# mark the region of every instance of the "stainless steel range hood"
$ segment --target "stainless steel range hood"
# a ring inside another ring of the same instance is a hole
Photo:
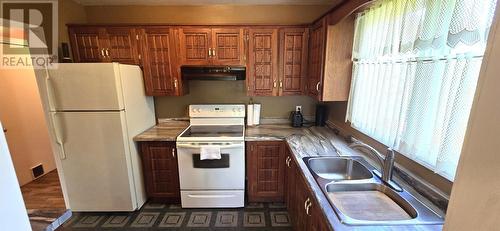
[[[246,71],[245,67],[231,66],[181,66],[181,75],[184,80],[245,80]]]

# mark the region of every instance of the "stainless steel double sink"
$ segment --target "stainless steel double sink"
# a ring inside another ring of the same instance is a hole
[[[358,156],[350,157],[305,157],[303,159],[321,189],[329,201],[331,206],[342,223],[352,225],[413,225],[436,224],[443,224],[443,218],[429,208],[410,194],[404,190],[400,192],[394,190],[383,182],[380,178],[372,173],[376,170],[363,159],[365,158]]]

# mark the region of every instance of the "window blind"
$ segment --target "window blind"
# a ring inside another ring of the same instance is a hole
[[[449,179],[453,181],[459,158],[486,43],[497,0],[383,0],[377,5],[357,15],[355,25],[355,39],[353,49],[353,75],[347,117],[353,127]]]

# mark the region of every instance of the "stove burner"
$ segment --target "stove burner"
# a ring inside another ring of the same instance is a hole
[[[243,126],[241,125],[231,125],[227,126],[215,125],[193,125],[188,128],[184,133],[182,133],[180,137],[215,137],[213,138],[222,137],[242,137],[243,135]]]

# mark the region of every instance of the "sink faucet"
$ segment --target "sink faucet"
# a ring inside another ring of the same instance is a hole
[[[379,177],[381,178],[383,182],[387,184],[397,191],[402,191],[401,187],[392,181],[393,167],[394,169],[395,151],[388,147],[385,157],[379,152],[372,147],[367,144],[362,142],[351,136],[346,139],[350,143],[348,147],[355,149],[365,149],[376,158],[379,163],[381,167],[381,173]]]

